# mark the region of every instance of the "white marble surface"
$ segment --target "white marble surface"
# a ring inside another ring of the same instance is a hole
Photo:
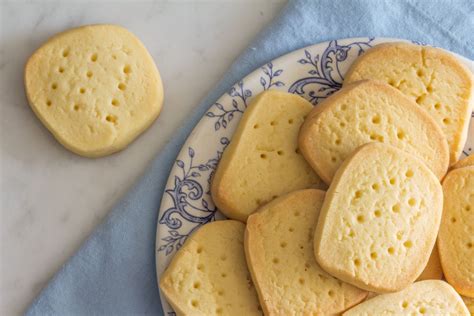
[[[217,1],[138,1],[132,2],[116,1],[63,3],[59,2],[1,2],[0,59],[0,191],[1,197],[0,240],[1,244],[0,287],[0,316],[21,314],[48,280],[75,251],[116,202],[138,178],[150,161],[170,138],[184,119],[220,78],[231,63],[261,29],[277,14],[284,4],[284,0],[268,1]],[[117,23],[129,28],[145,43],[160,69],[165,87],[165,104],[161,115],[151,128],[125,151],[105,158],[94,160],[79,157],[65,150],[38,121],[27,104],[24,94],[22,76],[24,63],[32,52],[51,35],[64,29],[90,23]]]

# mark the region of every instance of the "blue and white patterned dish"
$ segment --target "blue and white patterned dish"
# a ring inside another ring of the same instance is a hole
[[[159,213],[156,241],[156,265],[158,279],[175,253],[183,244],[188,236],[199,227],[211,221],[224,218],[213,204],[210,194],[210,180],[226,146],[228,145],[242,114],[253,97],[265,90],[276,89],[300,95],[316,105],[323,99],[340,89],[345,74],[352,62],[364,51],[377,44],[401,40],[382,38],[352,38],[326,42],[300,49],[274,60],[254,71],[232,87],[229,91],[210,107],[188,138],[180,152],[170,173],[160,208]],[[463,154],[468,156],[474,149],[474,114],[472,114],[468,141]],[[166,301],[161,297],[165,315],[176,315]],[[474,62],[459,56],[458,57],[474,72]]]

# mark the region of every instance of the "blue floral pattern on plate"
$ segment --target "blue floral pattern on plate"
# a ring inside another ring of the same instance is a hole
[[[159,277],[176,251],[182,246],[188,236],[203,224],[224,218],[212,201],[210,194],[210,181],[224,150],[230,142],[233,133],[242,115],[254,96],[265,90],[276,89],[300,95],[315,105],[341,88],[344,75],[353,61],[366,50],[379,43],[401,40],[378,38],[355,38],[325,42],[294,51],[262,66],[237,83],[213,105],[209,109],[190,135],[178,156],[169,176],[159,212],[156,243],[156,252],[157,276]],[[474,137],[471,137],[465,147],[464,155],[469,155],[474,147]],[[163,298],[162,303],[165,314],[176,315]],[[472,62],[464,59],[470,68],[474,69]],[[470,135],[474,135],[474,124],[471,124]],[[416,44],[425,45],[421,42],[411,41]]]

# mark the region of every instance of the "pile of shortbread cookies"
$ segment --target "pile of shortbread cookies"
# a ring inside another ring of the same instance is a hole
[[[469,122],[474,102],[474,82],[472,74],[454,57],[440,49],[403,43],[389,43],[376,46],[360,56],[347,73],[342,89],[327,98],[315,108],[300,96],[278,91],[266,91],[255,97],[243,115],[238,127],[218,166],[212,181],[211,192],[216,206],[230,219],[209,223],[198,229],[175,255],[160,281],[160,289],[178,315],[404,315],[468,315],[474,299],[474,156],[458,161],[467,138]]]

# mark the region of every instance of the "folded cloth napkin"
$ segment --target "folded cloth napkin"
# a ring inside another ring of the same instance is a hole
[[[272,24],[265,29],[242,55],[236,60],[220,83],[197,107],[188,120],[154,160],[144,175],[133,188],[114,208],[106,219],[50,282],[27,311],[27,315],[121,315],[162,314],[155,272],[155,240],[157,212],[169,171],[186,137],[210,105],[236,82],[254,69],[278,56],[308,45],[333,39],[364,36],[395,37],[421,41],[453,51],[472,59],[474,58],[474,2],[470,0],[432,1],[387,0],[291,0]]]

